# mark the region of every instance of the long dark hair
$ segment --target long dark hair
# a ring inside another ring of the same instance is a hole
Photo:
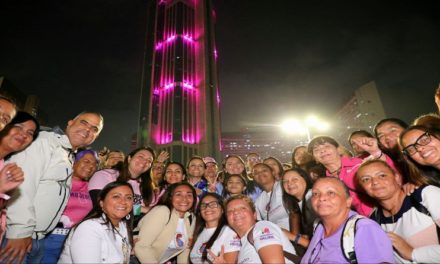
[[[84,219],[74,226],[71,230],[72,233],[76,227],[82,223],[88,220],[93,219],[100,218],[104,221],[103,225],[110,226],[114,235],[116,235],[118,232],[116,228],[105,213],[100,205],[100,201],[104,201],[110,191],[118,187],[124,186],[128,187],[131,191],[134,196],[133,188],[129,183],[125,182],[120,182],[116,181],[107,184],[99,193],[97,205],[93,207],[93,209],[88,213]],[[130,245],[133,246],[133,239],[132,235],[133,225],[133,210],[128,214],[130,216],[128,220],[125,216],[121,221],[125,222],[127,227],[127,232],[129,240]],[[103,213],[105,216],[107,217],[103,217]]]
[[[129,159],[131,160],[137,153],[144,150],[150,152],[153,157],[153,161],[155,158],[155,154],[154,150],[150,147],[139,147],[129,153],[125,158],[123,164],[119,163],[115,168],[119,171],[119,175],[117,181],[123,182],[127,182],[131,179],[131,175],[129,169]],[[140,192],[145,205],[148,206],[151,202],[153,195],[153,189],[150,174],[151,166],[150,168],[138,176],[136,180],[140,182]]]
[[[439,181],[440,171],[432,166],[426,165],[422,165],[416,162],[411,156],[406,154],[403,151],[402,155],[407,164],[408,172],[408,180],[418,186],[423,185],[434,185],[440,188],[440,179]],[[429,133],[430,136],[434,137],[438,140],[440,140],[440,131],[436,129],[420,125],[413,125],[415,126],[410,126],[403,130],[399,138],[399,143],[400,149],[404,150],[403,149],[402,139],[407,133],[413,130],[418,130]],[[405,173],[404,171],[400,173]]]
[[[163,205],[167,207],[169,209],[170,213],[168,221],[171,217],[171,213],[174,207],[173,208],[172,202],[172,198],[174,194],[176,188],[182,186],[187,186],[191,189],[193,198],[193,203],[189,211],[190,213],[194,213],[196,207],[197,201],[197,196],[196,192],[194,188],[190,183],[182,181],[183,182],[180,182],[169,185],[166,191],[162,197],[161,198],[161,202],[160,200],[159,205]]]
[[[224,179],[226,180],[230,174],[226,170],[226,164],[228,159],[233,158],[237,158],[243,165],[243,170],[240,175],[241,175],[247,180],[246,185],[246,192],[249,194],[251,194],[257,191],[257,187],[259,187],[255,182],[255,181],[249,178],[247,174],[246,167],[246,165],[242,158],[238,155],[232,154],[233,155],[229,155],[223,160],[222,164],[224,173]]]
[[[286,210],[289,214],[294,213],[299,213],[301,220],[301,232],[305,233],[309,235],[310,230],[307,225],[311,221],[307,221],[310,214],[308,206],[305,198],[307,193],[313,186],[313,182],[307,172],[300,168],[294,168],[284,171],[281,179],[284,180],[285,175],[290,172],[295,172],[302,178],[303,178],[306,184],[306,187],[302,196],[302,205],[300,209],[298,203],[300,202],[296,197],[289,194],[285,191],[284,186],[282,186],[282,197],[283,205]]]
[[[33,121],[36,127],[32,137],[32,142],[35,141],[39,134],[40,130],[40,126],[38,120],[27,112],[19,111],[18,111],[13,119],[6,125],[2,131],[0,131],[0,142],[10,131],[16,124],[20,124],[25,122],[28,121]],[[5,160],[9,158],[9,157],[18,152],[14,152],[10,153],[5,157],[4,158]],[[29,145],[32,144],[31,142]]]
[[[247,181],[245,177],[244,177],[240,174],[232,174],[230,175],[228,174],[224,181],[224,187],[222,193],[223,198],[227,199],[230,195],[229,191],[227,190],[227,186],[228,180],[232,177],[237,177],[242,181],[243,185],[246,189],[244,190],[243,194],[248,194],[247,189]]]
[[[185,166],[181,163],[176,161],[171,161],[167,163],[164,169],[163,177],[162,178],[159,184],[159,187],[162,189],[166,189],[169,185],[165,178],[166,178],[166,172],[169,166],[174,164],[179,166],[181,168],[183,176],[185,177],[183,180],[184,181],[186,181],[186,172]]]
[[[223,227],[227,225],[226,212],[223,198],[219,195],[215,193],[206,193],[200,198],[200,202],[198,204],[196,212],[197,217],[196,220],[196,224],[194,233],[193,238],[194,243],[196,242],[199,235],[201,234],[205,227],[206,222],[201,215],[201,211],[200,207],[203,200],[207,197],[212,197],[216,199],[222,211],[221,216],[218,222],[218,224],[213,234],[208,241],[207,241],[202,253],[202,262],[207,261],[207,250],[211,248],[214,243],[217,239]]]

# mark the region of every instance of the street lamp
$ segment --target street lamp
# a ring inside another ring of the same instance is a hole
[[[311,134],[310,130],[311,128],[316,129],[321,131],[325,131],[329,129],[329,125],[328,123],[321,120],[315,116],[308,116],[305,120],[301,121],[300,121],[296,119],[289,119],[283,122],[281,125],[282,130],[286,133],[291,134],[306,134],[308,142],[312,141],[311,140]]]

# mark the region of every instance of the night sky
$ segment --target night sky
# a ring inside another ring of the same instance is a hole
[[[310,113],[329,118],[343,105],[355,89],[372,80],[376,81],[387,115],[410,121],[419,114],[436,111],[432,96],[440,80],[440,17],[433,2],[421,1],[296,1],[216,0],[215,4],[217,16],[217,43],[222,112],[222,131],[234,131],[246,126],[261,126],[277,124],[287,116],[301,117]],[[105,119],[105,128],[95,145],[128,150],[131,137],[136,130],[144,48],[146,13],[146,0],[78,1],[26,1],[8,0],[2,2],[0,9],[0,73],[25,93],[39,95],[41,106],[49,115],[49,125],[65,125],[68,119],[84,109],[101,111]]]

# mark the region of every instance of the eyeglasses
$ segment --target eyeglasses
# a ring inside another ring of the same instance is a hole
[[[403,151],[406,154],[411,156],[415,154],[418,150],[417,146],[425,146],[431,142],[431,135],[427,132],[426,132],[420,136],[416,139],[415,143],[409,145],[404,148]]]
[[[212,209],[218,208],[220,204],[219,203],[218,201],[212,201],[208,203],[201,203],[200,205],[200,209],[203,210],[207,209],[208,207]]]

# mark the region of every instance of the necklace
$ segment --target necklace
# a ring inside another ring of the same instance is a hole
[[[129,244],[127,240],[127,237],[125,237],[119,232],[120,228],[116,229],[115,229],[118,235],[120,236],[122,244],[121,246],[121,250],[123,255],[123,264],[127,264],[129,263],[130,255],[129,248],[130,248]]]
[[[267,204],[265,210],[266,208],[267,215],[266,213],[267,219],[265,220],[269,221],[269,213],[271,209],[271,203],[273,194],[275,191],[275,182],[274,184],[271,191],[269,200]]]
[[[334,175],[339,176],[342,166],[342,164],[339,168],[334,171],[329,171],[331,175]]]

